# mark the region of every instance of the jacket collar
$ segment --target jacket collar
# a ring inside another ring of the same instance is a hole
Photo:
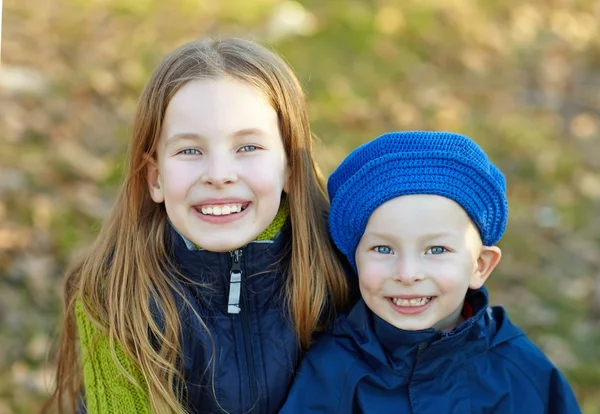
[[[482,352],[489,348],[523,333],[509,322],[504,312],[489,308],[487,291],[484,287],[476,291],[469,290],[465,299],[473,308],[473,316],[464,321],[450,332],[437,331],[433,328],[416,331],[407,331],[398,329],[371,312],[361,299],[347,317],[338,323],[334,331],[334,335],[349,336],[361,349],[366,357],[376,364],[384,364],[398,373],[410,374],[417,362],[431,362],[432,372],[443,363],[445,367],[460,364],[469,357]]]
[[[221,284],[229,283],[229,273],[232,262],[232,252],[213,252],[202,249],[198,249],[188,240],[179,233],[172,225],[168,222],[167,241],[166,245],[170,247],[170,252],[175,264],[183,274],[196,282],[202,283],[207,282]],[[281,260],[282,257],[286,257],[291,247],[291,226],[288,219],[278,233],[270,240],[255,240],[237,250],[242,250],[242,258],[247,274],[252,274],[258,269],[264,270],[268,269]]]

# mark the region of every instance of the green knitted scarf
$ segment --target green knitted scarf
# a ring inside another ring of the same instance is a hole
[[[267,229],[266,229],[255,239],[258,241],[270,240],[273,239],[283,226],[286,220],[289,215],[289,206],[287,200],[284,198],[282,198],[279,209],[275,217]]]
[[[82,303],[78,301],[75,309],[83,368],[87,414],[122,414],[127,413],[150,414],[150,405],[147,389],[134,386],[118,367],[110,350],[109,340],[107,336],[99,334],[96,328],[86,315]],[[289,207],[287,201],[283,198],[276,216],[268,228],[257,237],[257,241],[271,240],[280,230],[284,224],[289,214]],[[142,373],[136,365],[128,359],[118,344],[116,350],[116,357],[119,363],[140,386],[144,387],[145,379]]]

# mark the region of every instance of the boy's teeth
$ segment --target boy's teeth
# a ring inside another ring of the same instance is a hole
[[[398,298],[392,298],[392,301],[398,306],[410,307],[413,306],[422,306],[429,302],[432,298],[430,297],[425,297],[421,298],[404,299]]]
[[[219,216],[222,215],[229,215],[229,214],[241,212],[242,208],[242,204],[229,204],[231,205],[209,206],[203,206],[201,209],[202,214]]]

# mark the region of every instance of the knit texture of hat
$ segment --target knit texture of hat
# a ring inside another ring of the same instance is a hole
[[[331,202],[329,217],[330,232],[334,242],[355,269],[355,251],[369,219],[374,210],[386,202],[399,196],[413,194],[427,194],[443,196],[455,201],[464,209],[478,228],[484,245],[491,246],[499,241],[505,229],[508,215],[508,206],[506,196],[506,184],[504,176],[488,159],[485,153],[474,141],[463,135],[446,132],[430,132],[417,131],[388,133],[355,149],[330,176],[328,183],[328,191]]]

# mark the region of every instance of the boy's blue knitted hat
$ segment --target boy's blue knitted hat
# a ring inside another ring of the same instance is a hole
[[[331,202],[329,217],[330,232],[334,242],[355,269],[355,251],[370,216],[374,210],[384,203],[396,197],[411,194],[428,194],[444,196],[453,200],[463,207],[478,228],[484,245],[491,246],[499,241],[505,229],[508,215],[508,206],[506,196],[506,183],[503,174],[490,162],[482,149],[468,137],[459,134],[444,132],[425,132],[418,131],[388,133],[355,149],[330,176],[328,183],[328,191]]]

